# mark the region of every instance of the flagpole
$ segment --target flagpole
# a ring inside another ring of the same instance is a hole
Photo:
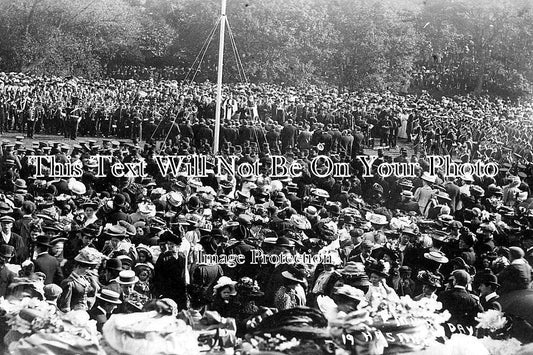
[[[226,0],[222,0],[221,13],[220,30],[219,45],[218,68],[217,86],[216,109],[214,135],[213,153],[217,154],[219,150],[221,107],[222,85],[223,63],[224,43],[224,39],[226,19]]]

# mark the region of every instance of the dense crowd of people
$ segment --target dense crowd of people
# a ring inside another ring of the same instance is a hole
[[[439,300],[452,316],[450,323],[473,325],[478,311],[502,308],[497,299],[514,291],[530,288],[533,244],[531,203],[532,107],[480,97],[441,98],[368,92],[341,93],[320,88],[285,88],[272,85],[226,85],[221,130],[220,154],[238,156],[239,162],[261,162],[260,175],[252,177],[226,176],[189,177],[161,175],[155,155],[211,154],[213,142],[215,105],[213,84],[188,84],[171,81],[109,80],[98,82],[74,79],[30,77],[20,74],[0,74],[0,127],[3,132],[57,133],[76,139],[77,135],[104,136],[100,146],[96,140],[76,141],[74,145],[34,139],[30,147],[21,136],[14,141],[4,140],[1,147],[0,246],[0,297],[24,292],[51,301],[60,311],[85,310],[102,326],[112,313],[139,312],[159,298],[176,306],[182,318],[192,324],[204,310],[218,311],[221,316],[236,318],[237,334],[244,334],[273,312],[306,305],[317,308],[319,296],[328,296],[348,313],[361,302],[409,295],[416,300],[427,298]],[[497,162],[500,169],[496,176],[429,174],[427,155],[449,155],[456,162]],[[78,178],[36,177],[31,155],[54,155],[59,162],[82,162],[84,174]],[[372,149],[378,153],[372,169],[385,162],[418,163],[413,177],[363,176],[363,167],[356,157]],[[350,165],[350,177],[317,177],[310,173],[310,161],[319,154]],[[300,177],[270,178],[272,155],[281,154],[305,167]],[[146,161],[146,177],[117,177],[110,173],[111,162],[133,163]],[[280,256],[321,255],[323,261],[316,264],[279,264]],[[103,178],[97,174],[96,154],[110,156]],[[21,279],[44,283],[43,293],[33,286],[20,291]],[[258,253],[269,256],[267,263],[253,262]],[[206,256],[218,256],[218,263],[207,260]],[[363,301],[354,290],[364,291]]]

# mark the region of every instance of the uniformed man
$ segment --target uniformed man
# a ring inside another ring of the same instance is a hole
[[[82,118],[83,113],[81,107],[77,104],[79,104],[79,97],[72,97],[71,106],[67,110],[67,117],[66,121],[67,125],[65,132],[65,138],[69,138],[73,140],[77,138],[78,127],[80,122]]]

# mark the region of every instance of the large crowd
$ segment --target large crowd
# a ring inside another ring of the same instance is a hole
[[[261,162],[261,173],[256,177],[218,176],[209,173],[207,177],[163,176],[157,168],[156,155],[212,154],[215,109],[214,84],[111,79],[95,82],[74,78],[33,77],[13,73],[0,75],[0,131],[25,134],[34,140],[29,145],[20,137],[1,141],[0,212],[0,297],[24,293],[55,303],[59,311],[86,310],[101,328],[111,314],[139,312],[162,299],[191,326],[206,309],[236,319],[237,335],[244,335],[272,313],[301,306],[320,308],[319,300],[326,295],[348,312],[364,301],[407,296],[439,300],[451,315],[451,324],[473,325],[479,311],[502,308],[498,299],[515,291],[530,289],[533,243],[530,187],[532,175],[532,106],[475,96],[433,98],[426,95],[400,95],[389,92],[343,92],[318,87],[300,88],[247,84],[225,86],[219,154],[238,156],[239,162]],[[448,155],[456,162],[496,162],[500,166],[497,176],[428,174],[428,155]],[[54,155],[57,161],[83,163],[83,175],[78,178],[36,177],[31,155]],[[363,177],[363,167],[356,156],[375,153],[374,170],[383,162],[416,163],[415,177]],[[114,177],[105,165],[105,177],[96,176],[95,154],[111,156],[110,162],[146,161],[148,177]],[[319,154],[350,165],[350,177],[317,177],[310,173],[310,161]],[[300,177],[271,178],[271,156],[280,155],[305,167]],[[322,263],[253,263],[257,253],[270,256],[322,255]],[[65,136],[77,141],[56,142],[34,138],[34,132]],[[224,257],[243,255],[243,262],[209,263],[205,255]],[[30,280],[21,292],[21,279]],[[42,291],[33,284],[44,283]]]

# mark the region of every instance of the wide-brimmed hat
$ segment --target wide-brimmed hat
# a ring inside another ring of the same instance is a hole
[[[333,291],[333,295],[339,295],[348,298],[352,300],[361,302],[366,301],[364,292],[361,290],[349,285],[343,285],[339,287],[336,287]]]
[[[134,267],[135,270],[150,270],[152,273],[154,270],[154,266],[150,263],[136,263]]]
[[[81,249],[78,254],[74,259],[77,262],[84,265],[91,266],[95,266],[99,264],[101,260],[103,255],[97,250],[93,248],[89,247],[84,247],[86,248]]]
[[[234,281],[230,278],[226,276],[221,276],[217,281],[217,282],[213,288],[213,289],[215,292],[220,288],[226,287],[227,286],[231,287],[232,290],[231,295],[236,295],[237,293],[234,288],[237,283],[237,281]]]
[[[284,247],[291,248],[295,246],[295,242],[286,237],[282,236],[277,238],[275,245],[278,246]]]
[[[103,301],[113,304],[121,304],[122,302],[120,299],[120,294],[110,289],[103,288],[95,297]]]
[[[58,236],[56,237],[51,237],[50,242],[49,241],[50,246],[54,246],[56,244],[60,242],[65,242],[69,239],[64,237]]]
[[[119,226],[124,228],[126,232],[126,236],[128,237],[132,237],[136,235],[137,234],[137,230],[133,225],[128,222],[124,220],[119,220],[118,223]]]
[[[442,222],[443,223],[451,223],[454,219],[454,217],[452,215],[448,214],[443,214],[439,216],[438,215],[438,220]]]
[[[427,172],[423,172],[421,179],[429,183],[435,183],[436,179],[436,177],[435,175],[431,175]]]
[[[132,270],[124,270],[119,273],[119,277],[115,279],[117,283],[125,285],[129,285],[137,283],[139,280],[134,271]]]
[[[169,242],[173,243],[177,245],[180,245],[182,241],[182,238],[178,235],[169,230],[165,230],[161,235],[159,239],[159,243]]]
[[[366,217],[366,218],[371,224],[380,225],[386,225],[388,224],[387,217],[383,215],[379,214],[372,213],[368,213]]]
[[[449,262],[449,260],[442,252],[438,251],[431,251],[423,254],[426,259],[434,261],[438,263],[445,264]]]
[[[293,272],[287,270],[282,272],[282,276],[286,279],[292,281],[302,284],[306,283],[305,282],[305,280],[303,276],[297,275]]]
[[[291,216],[290,221],[293,226],[298,229],[303,230],[308,230],[312,228],[311,224],[308,219],[305,216],[301,215],[295,214]]]
[[[374,263],[373,263],[367,268],[368,274],[372,274],[373,273],[385,278],[389,277],[389,275],[387,271],[386,270],[385,264],[381,262],[376,262]]]
[[[311,189],[311,194],[317,197],[323,198],[327,198],[326,199],[330,197],[329,193],[325,190],[324,189],[314,188],[316,189]]]
[[[108,237],[109,238],[114,238],[123,239],[126,237],[127,233],[126,228],[122,226],[118,225],[111,225],[103,231],[103,235]]]
[[[466,182],[474,182],[474,178],[473,177],[471,174],[466,174],[462,176],[461,175],[461,179]]]
[[[94,210],[98,209],[98,205],[99,206],[97,202],[90,200],[88,201],[86,201],[80,204],[80,207],[84,209],[87,208],[92,208]]]

